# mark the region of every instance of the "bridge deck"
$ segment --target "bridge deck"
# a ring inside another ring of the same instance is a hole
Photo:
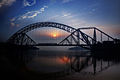
[[[34,46],[87,46],[89,45],[83,44],[63,44],[51,43],[38,43],[40,44],[31,45]]]

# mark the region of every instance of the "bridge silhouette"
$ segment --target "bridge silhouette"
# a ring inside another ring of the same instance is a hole
[[[81,47],[90,49],[92,45],[99,43],[103,43],[104,40],[105,42],[104,37],[107,37],[107,40],[105,41],[113,41],[114,43],[115,39],[114,38],[102,31],[95,27],[87,27],[79,28],[77,29],[67,25],[54,22],[39,22],[37,23],[31,24],[19,30],[9,38],[7,42],[12,44],[21,45],[36,46],[79,46]],[[27,35],[27,32],[31,31],[38,28],[42,28],[45,27],[51,27],[63,30],[71,34],[69,35],[64,39],[58,43],[36,43],[32,38]],[[88,34],[82,31],[83,30],[92,30],[94,31],[92,35],[94,36],[91,36]],[[100,34],[100,38],[98,41],[97,36],[97,32],[101,33]]]

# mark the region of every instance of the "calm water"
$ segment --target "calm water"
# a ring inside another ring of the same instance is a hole
[[[17,74],[17,79],[19,74],[19,76],[20,80],[22,79],[20,78],[27,80],[27,79],[31,80],[35,79],[36,80],[73,80],[120,80],[120,57],[118,56],[110,56],[112,57],[106,56],[92,56],[90,51],[52,51],[40,50],[20,51],[17,50],[17,51],[11,53],[6,53],[6,57],[2,55],[0,59],[1,59],[1,64],[2,64],[0,69],[2,69],[6,76],[6,73],[11,74],[12,71],[18,69]],[[16,71],[13,72],[16,74]],[[14,64],[15,66],[11,65]],[[11,63],[13,64],[10,64]],[[19,72],[21,73],[18,73]]]
[[[30,51],[30,52],[29,56],[25,57],[25,63],[27,68],[31,71],[43,74],[47,73],[51,74],[56,73],[56,74],[61,72],[62,73],[66,76],[58,78],[58,80],[60,79],[65,80],[69,79],[72,80],[79,80],[77,79],[86,80],[120,80],[120,63],[119,65],[120,58],[118,57],[111,57],[95,56],[91,56],[91,53],[88,51],[42,51],[39,50],[35,51]],[[65,75],[68,74],[70,75]]]
[[[50,72],[56,72],[63,71],[69,68],[70,68],[71,64],[71,62],[73,62],[72,60],[76,58],[76,56],[82,56],[83,56],[82,54],[84,53],[82,52],[76,52],[64,51],[66,52],[62,51],[61,52],[59,51],[60,52],[56,51],[36,51],[31,54],[33,55],[28,56],[28,57],[32,56],[32,60],[27,63],[26,63],[28,68],[35,71],[42,72],[44,73],[45,71],[45,73]],[[89,56],[89,52],[84,52],[85,54],[84,56],[86,56],[84,57]]]

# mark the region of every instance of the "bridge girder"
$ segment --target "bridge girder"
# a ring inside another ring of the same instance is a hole
[[[59,44],[63,44],[67,45],[68,44],[69,45],[70,44],[74,45],[75,43],[77,47],[78,46],[84,47],[86,46],[81,46],[84,45],[88,46],[86,48],[89,48],[92,47],[90,46],[94,44],[92,43],[97,41],[96,40],[82,32],[82,31],[79,30],[81,29],[78,29],[72,33],[59,43]]]
[[[70,33],[72,33],[63,40],[59,43],[57,44],[76,44],[76,46],[79,45],[83,44],[80,42],[82,42],[87,45],[90,46],[97,43],[98,42],[100,41],[97,41],[96,31],[99,31],[101,34],[102,35],[102,34],[108,37],[109,38],[114,40],[114,38],[113,38],[107,34],[100,30],[94,27],[80,28],[76,29],[70,26],[68,26],[63,24],[52,22],[40,22],[32,24],[31,24],[21,29],[11,36],[8,40],[8,42],[19,45],[35,45],[36,43],[35,41],[30,38],[27,34],[27,32],[31,31],[38,28],[47,27],[52,27],[60,29]],[[94,34],[93,34],[94,36],[92,37],[85,33],[80,30],[84,30],[82,29],[94,29]],[[102,38],[102,36],[100,37]]]
[[[20,45],[20,44],[23,45],[27,44],[29,43],[27,42],[28,43],[23,42],[22,38],[23,39],[27,41],[31,42],[32,41],[32,43],[35,43],[35,41],[33,41],[26,33],[30,31],[38,28],[47,27],[52,27],[60,29],[65,31],[71,33],[77,29],[74,28],[63,24],[52,22],[40,22],[32,24],[31,24],[21,29],[14,34],[9,38],[7,42]],[[27,38],[24,37],[27,36]],[[29,45],[33,45],[31,44],[29,44]],[[22,35],[23,34],[25,35]]]
[[[8,42],[14,44],[19,45],[33,45],[37,43],[29,37],[26,33],[18,33],[14,35],[15,36],[9,39],[10,42]]]
[[[76,29],[70,26],[65,25],[63,24],[52,22],[40,22],[32,24],[31,24],[19,30],[17,33],[26,33],[37,28],[48,27],[52,27],[61,29],[71,33],[76,30]]]
[[[103,39],[102,35],[103,36],[108,37],[108,41],[107,39],[108,42],[111,38],[112,41],[115,41],[115,39],[102,31],[97,28],[93,27],[88,27],[84,28],[79,28],[75,31],[73,32],[58,44],[62,44],[67,43],[69,44],[74,44],[74,43],[75,43],[76,44],[80,44],[78,45],[82,44],[80,42],[82,41],[86,43],[88,45],[92,45],[98,43],[99,42],[100,43],[104,42],[102,41]],[[93,37],[91,37],[91,36],[86,34],[82,31],[80,30],[91,30],[89,29],[93,29]],[[100,40],[97,40],[97,33],[98,31],[101,35]],[[73,41],[75,42],[73,43],[72,43],[72,40],[75,40]],[[75,37],[76,37],[76,38],[75,39]]]

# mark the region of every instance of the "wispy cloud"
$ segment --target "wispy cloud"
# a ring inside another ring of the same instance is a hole
[[[10,6],[17,0],[0,0],[0,8],[3,6]]]
[[[61,14],[57,14],[48,18],[48,19],[45,20],[47,21],[59,20],[58,19],[60,20],[63,19],[63,20],[67,18],[72,18],[74,16],[70,13],[66,12],[62,12]]]
[[[44,21],[51,21],[55,22],[53,21],[58,22],[69,25],[70,26],[77,27],[75,28],[82,26],[87,26],[88,25],[86,21],[82,19],[77,18],[77,15],[67,12],[62,12],[61,14],[57,14],[51,17],[50,17]]]
[[[30,0],[32,1],[24,0],[23,3],[23,4],[25,7],[28,6],[32,6],[36,4],[36,0]]]
[[[62,17],[71,17],[71,13],[69,13],[63,12],[62,15]]]
[[[37,16],[45,11],[45,8],[48,8],[48,6],[44,6],[38,10],[34,11],[30,11],[25,13],[22,15],[15,17],[14,17],[10,20],[11,22],[11,26],[16,26],[15,23],[17,21],[26,20],[24,19],[29,19],[33,18]],[[14,23],[14,24],[13,25],[13,23]]]
[[[18,20],[25,19],[34,18],[35,17],[39,14],[43,13],[45,10],[45,8],[48,8],[48,6],[43,6],[40,10],[32,11],[30,11],[26,13],[21,16],[20,15],[18,19],[20,19]]]
[[[62,3],[67,3],[73,0],[62,0]]]
[[[28,18],[33,18],[37,16],[39,14],[43,12],[39,11],[31,11],[29,12],[28,12],[24,14],[18,18],[19,20],[24,19],[28,19],[26,18],[30,19]]]
[[[64,3],[68,3],[74,0],[59,0],[59,1],[64,4]],[[49,0],[53,3],[56,3],[58,0]]]

